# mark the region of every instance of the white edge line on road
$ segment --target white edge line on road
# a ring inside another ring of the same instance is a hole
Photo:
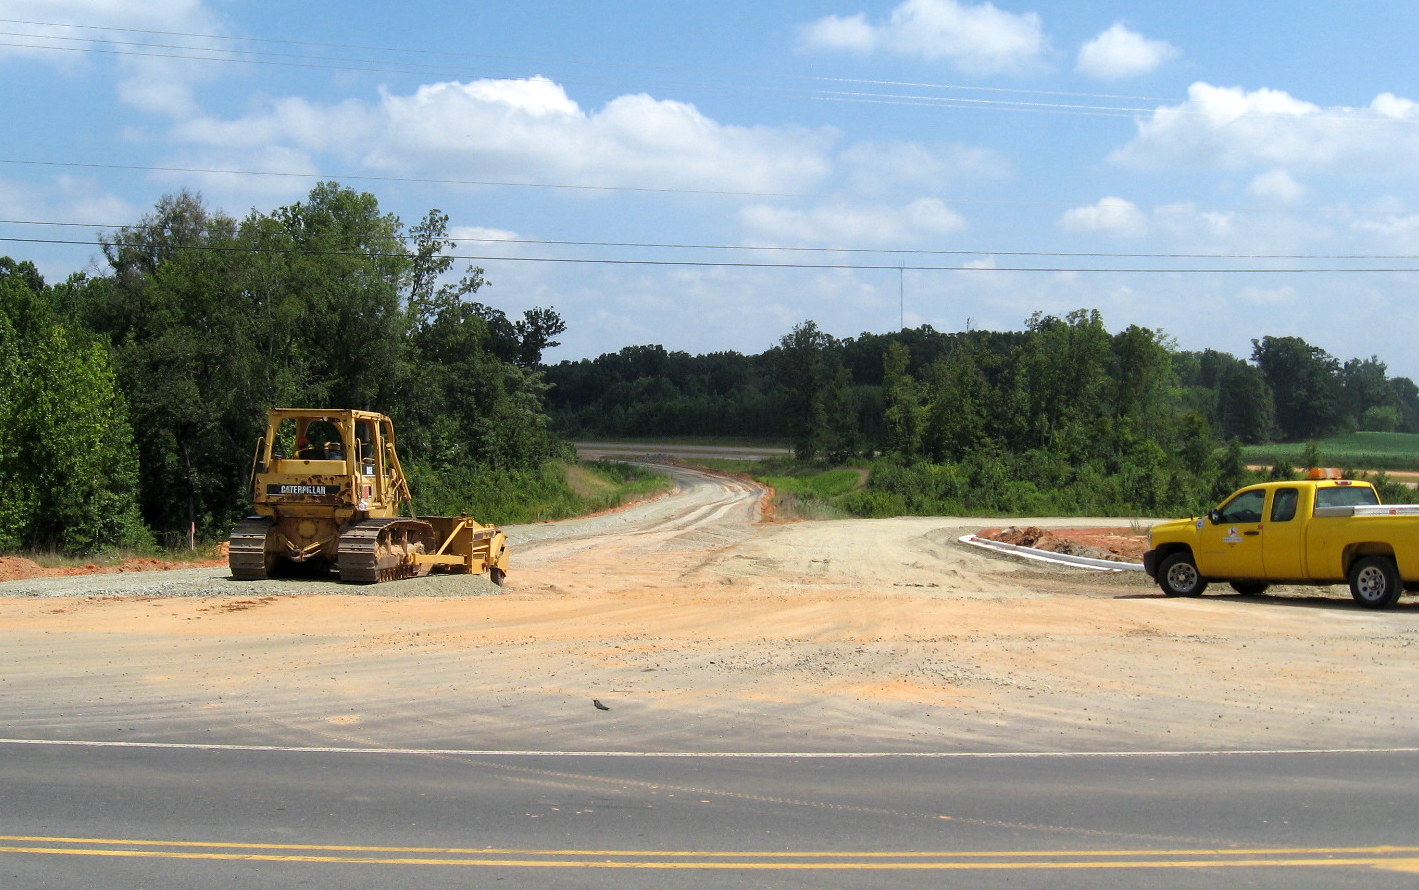
[[[399,755],[426,755],[484,757],[576,757],[643,758],[767,759],[1016,759],[1043,758],[1144,758],[1296,755],[1419,754],[1417,747],[1377,748],[1109,751],[929,752],[697,752],[534,750],[497,750],[258,745],[85,740],[17,739],[0,738],[0,745],[50,746],[208,751]]]

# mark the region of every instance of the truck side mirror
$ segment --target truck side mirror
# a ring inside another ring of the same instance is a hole
[[[1214,509],[1210,511],[1208,515],[1210,520],[1213,524],[1217,524],[1221,522],[1221,514],[1219,510],[1214,508]]]

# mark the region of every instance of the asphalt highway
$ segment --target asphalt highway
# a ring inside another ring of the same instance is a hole
[[[172,888],[605,887],[792,887],[1153,888],[1239,886],[1303,888],[1412,887],[1419,879],[1419,846],[1407,821],[1419,810],[1419,750],[1329,753],[924,755],[659,755],[202,746],[6,740],[0,747],[0,886],[18,888]]]

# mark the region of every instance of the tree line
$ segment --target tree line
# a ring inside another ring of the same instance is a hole
[[[571,436],[718,435],[767,436],[790,443],[798,459],[831,464],[873,456],[870,482],[842,502],[863,515],[970,511],[1135,514],[1196,509],[1225,493],[1245,478],[1238,446],[1281,439],[1304,440],[1352,429],[1419,432],[1419,390],[1408,378],[1391,378],[1379,358],[1341,362],[1297,337],[1261,337],[1247,361],[1214,350],[1183,352],[1162,332],[1136,326],[1111,334],[1097,310],[1077,310],[1062,318],[1036,313],[1021,331],[940,333],[929,327],[838,340],[810,321],[797,326],[763,354],[717,353],[698,357],[646,345],[549,368],[550,411],[559,428]]]
[[[533,309],[516,320],[475,298],[487,282],[475,266],[452,280],[446,215],[432,209],[412,227],[380,209],[375,196],[323,181],[303,200],[269,213],[253,212],[239,221],[207,207],[188,191],[165,197],[141,220],[99,240],[108,269],[48,285],[32,263],[0,258],[0,548],[59,549],[76,552],[188,538],[221,539],[249,505],[244,490],[266,409],[276,406],[355,407],[390,414],[395,420],[403,456],[431,500],[448,503],[482,474],[536,473],[546,461],[570,455],[545,415],[541,357],[566,327],[553,309]]]
[[[86,550],[223,537],[244,510],[252,449],[269,406],[358,407],[392,415],[422,512],[512,508],[515,494],[558,484],[551,462],[572,457],[568,436],[737,436],[786,440],[805,463],[872,460],[869,484],[844,499],[856,513],[1160,513],[1198,507],[1241,480],[1240,443],[1309,439],[1348,429],[1419,432],[1419,388],[1374,357],[1342,362],[1297,337],[1262,337],[1246,360],[1215,351],[1181,352],[1162,332],[1134,326],[1112,334],[1096,311],[1032,316],[1021,331],[940,333],[928,327],[839,339],[804,321],[764,353],[691,355],[649,345],[545,367],[541,357],[566,327],[553,309],[534,308],[515,320],[479,299],[487,283],[481,269],[453,270],[445,215],[433,209],[412,226],[381,210],[375,196],[325,181],[295,204],[236,220],[185,191],[163,198],[140,220],[99,239],[107,269],[48,284],[32,263],[0,256],[0,549]]]

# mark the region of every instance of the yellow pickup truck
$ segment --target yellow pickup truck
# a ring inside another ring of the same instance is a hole
[[[1419,590],[1419,505],[1382,505],[1373,486],[1364,481],[1315,477],[1327,474],[1314,470],[1312,479],[1255,484],[1238,490],[1207,516],[1161,523],[1149,531],[1149,549],[1144,556],[1144,568],[1168,596],[1198,596],[1210,582],[1227,582],[1240,594],[1259,594],[1272,584],[1348,584],[1353,597],[1361,606],[1378,609],[1392,606],[1404,590]]]

